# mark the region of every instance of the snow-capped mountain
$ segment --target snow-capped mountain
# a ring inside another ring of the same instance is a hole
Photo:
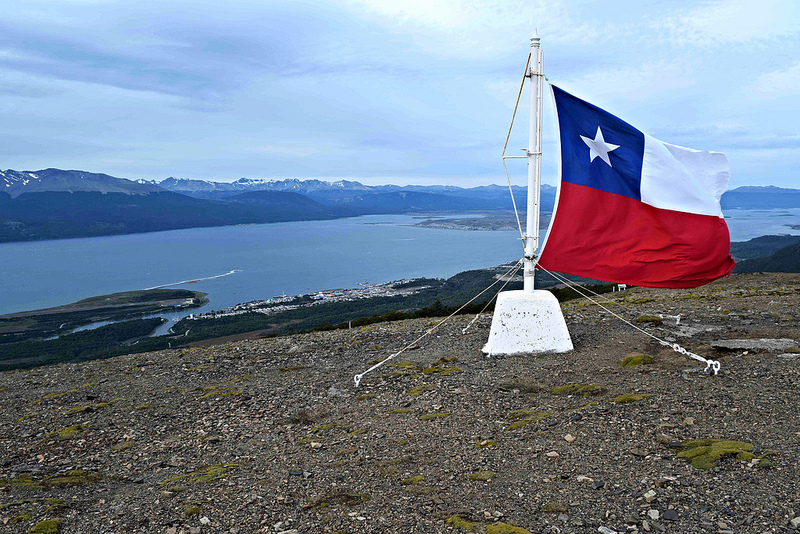
[[[91,173],[83,171],[54,169],[53,168],[36,171],[30,171],[0,170],[0,191],[8,194],[12,199],[24,193],[61,192],[89,192],[139,194],[147,194],[155,192],[164,192],[163,188],[151,183],[140,183],[125,179],[113,177],[105,174]]]

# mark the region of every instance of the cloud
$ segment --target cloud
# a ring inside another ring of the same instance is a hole
[[[655,29],[667,32],[672,45],[680,47],[719,46],[730,44],[742,44],[767,40],[781,39],[791,36],[796,37],[800,32],[797,22],[800,15],[800,5],[794,0],[762,0],[755,2],[748,0],[718,0],[707,2],[674,15],[658,20],[650,20]]]
[[[787,68],[762,74],[756,80],[751,86],[748,92],[751,97],[765,99],[773,99],[781,97],[790,96],[796,98],[800,93],[800,62],[797,62]]]

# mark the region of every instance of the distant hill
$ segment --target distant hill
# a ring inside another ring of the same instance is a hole
[[[796,189],[781,188],[773,186],[744,186],[726,192],[722,195],[721,204],[723,209],[744,208],[795,208],[800,207],[800,190]]]
[[[778,235],[768,235],[751,239],[745,242],[731,242],[731,256],[737,261],[746,259],[750,259],[764,257],[772,254],[780,249],[794,244],[800,242],[800,236]]]
[[[745,260],[736,264],[733,272],[781,272],[796,273],[800,272],[800,242],[794,244],[780,249],[769,256]]]
[[[12,199],[26,193],[55,192],[89,192],[134,194],[139,195],[157,192],[166,192],[164,188],[151,183],[141,183],[108,175],[74,170],[61,170],[52,168],[33,172],[29,171],[0,170],[0,190],[8,194]]]

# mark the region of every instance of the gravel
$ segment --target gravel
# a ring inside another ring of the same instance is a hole
[[[516,525],[519,533],[648,532],[795,532],[800,527],[799,466],[800,360],[788,357],[800,337],[800,279],[795,275],[738,275],[695,290],[634,289],[613,294],[613,310],[628,318],[681,315],[681,319],[638,323],[649,332],[723,364],[719,376],[703,375],[703,366],[660,345],[591,304],[574,300],[563,307],[576,350],[570,353],[486,358],[481,352],[492,317],[483,316],[464,334],[469,317],[458,317],[384,367],[366,376],[357,390],[351,377],[411,342],[436,321],[424,319],[372,325],[368,327],[127,356],[0,374],[0,522],[5,533],[26,533],[43,520],[60,522],[61,533],[254,533],[479,532]],[[753,458],[724,457],[709,470],[697,469],[678,454],[689,439],[723,439],[751,443]],[[625,368],[617,363],[633,353],[652,356],[653,364]],[[726,339],[751,340],[746,349],[713,349],[713,343]],[[634,402],[613,402],[623,394]],[[761,342],[791,339],[795,344]],[[571,383],[595,388],[563,388]]]

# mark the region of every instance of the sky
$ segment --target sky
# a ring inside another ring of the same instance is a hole
[[[245,0],[206,1],[148,0],[3,0],[0,21],[0,169],[78,169],[132,179],[190,178],[227,181],[244,178],[352,179],[368,184],[445,184],[466,187],[505,182],[501,153],[535,27],[541,38],[546,75],[552,83],[611,112],[649,134],[668,143],[725,153],[731,162],[731,188],[746,185],[800,186],[800,3],[795,0],[625,0],[608,2],[561,0]],[[556,129],[550,96],[546,92],[542,176],[544,183],[557,183]],[[527,93],[510,143],[511,153],[527,146]],[[524,185],[527,171],[523,161],[510,161],[511,182]]]

